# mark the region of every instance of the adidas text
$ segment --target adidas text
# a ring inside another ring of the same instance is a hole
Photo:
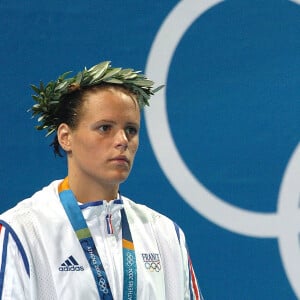
[[[84,267],[82,266],[61,266],[60,268],[59,266],[59,271],[84,271]]]
[[[64,261],[58,269],[60,271],[84,271],[84,267],[79,265],[75,258],[71,255]]]

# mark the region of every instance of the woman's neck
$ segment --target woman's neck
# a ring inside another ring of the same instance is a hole
[[[99,182],[93,181],[89,179],[85,180],[81,178],[79,179],[69,174],[68,176],[69,186],[76,198],[78,202],[83,203],[92,202],[102,200],[106,200],[108,201],[116,199],[118,194],[119,186],[118,184],[112,184],[108,185],[100,184]]]

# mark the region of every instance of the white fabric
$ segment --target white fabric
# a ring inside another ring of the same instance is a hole
[[[1,299],[66,300],[99,299],[98,293],[91,270],[77,238],[60,202],[57,189],[60,181],[56,180],[30,198],[20,202],[17,206],[1,215],[2,228],[0,238],[0,252],[1,266],[0,281],[3,285]],[[91,232],[109,280],[114,299],[119,300],[123,299],[122,235],[120,221],[120,209],[124,206],[134,243],[137,262],[138,283],[137,290],[137,299],[147,300],[162,299],[178,300],[189,299],[195,299],[190,290],[190,276],[188,258],[183,231],[179,229],[180,243],[177,235],[174,224],[170,219],[142,205],[137,204],[127,198],[122,197],[123,204],[116,204],[112,202],[92,203],[82,206],[82,211]],[[105,217],[109,212],[112,216],[112,234],[107,231],[107,225]],[[27,261],[29,265],[29,276],[26,267]]]

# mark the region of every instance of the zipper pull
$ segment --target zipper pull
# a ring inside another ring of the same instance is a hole
[[[109,234],[113,234],[114,232],[112,224],[112,214],[110,213],[108,213],[105,218],[106,220],[107,233]]]

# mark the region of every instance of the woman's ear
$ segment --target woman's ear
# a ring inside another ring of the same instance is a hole
[[[69,152],[71,151],[71,130],[69,126],[65,123],[61,123],[63,124],[60,124],[57,130],[57,135],[58,141],[61,147],[64,151]]]

